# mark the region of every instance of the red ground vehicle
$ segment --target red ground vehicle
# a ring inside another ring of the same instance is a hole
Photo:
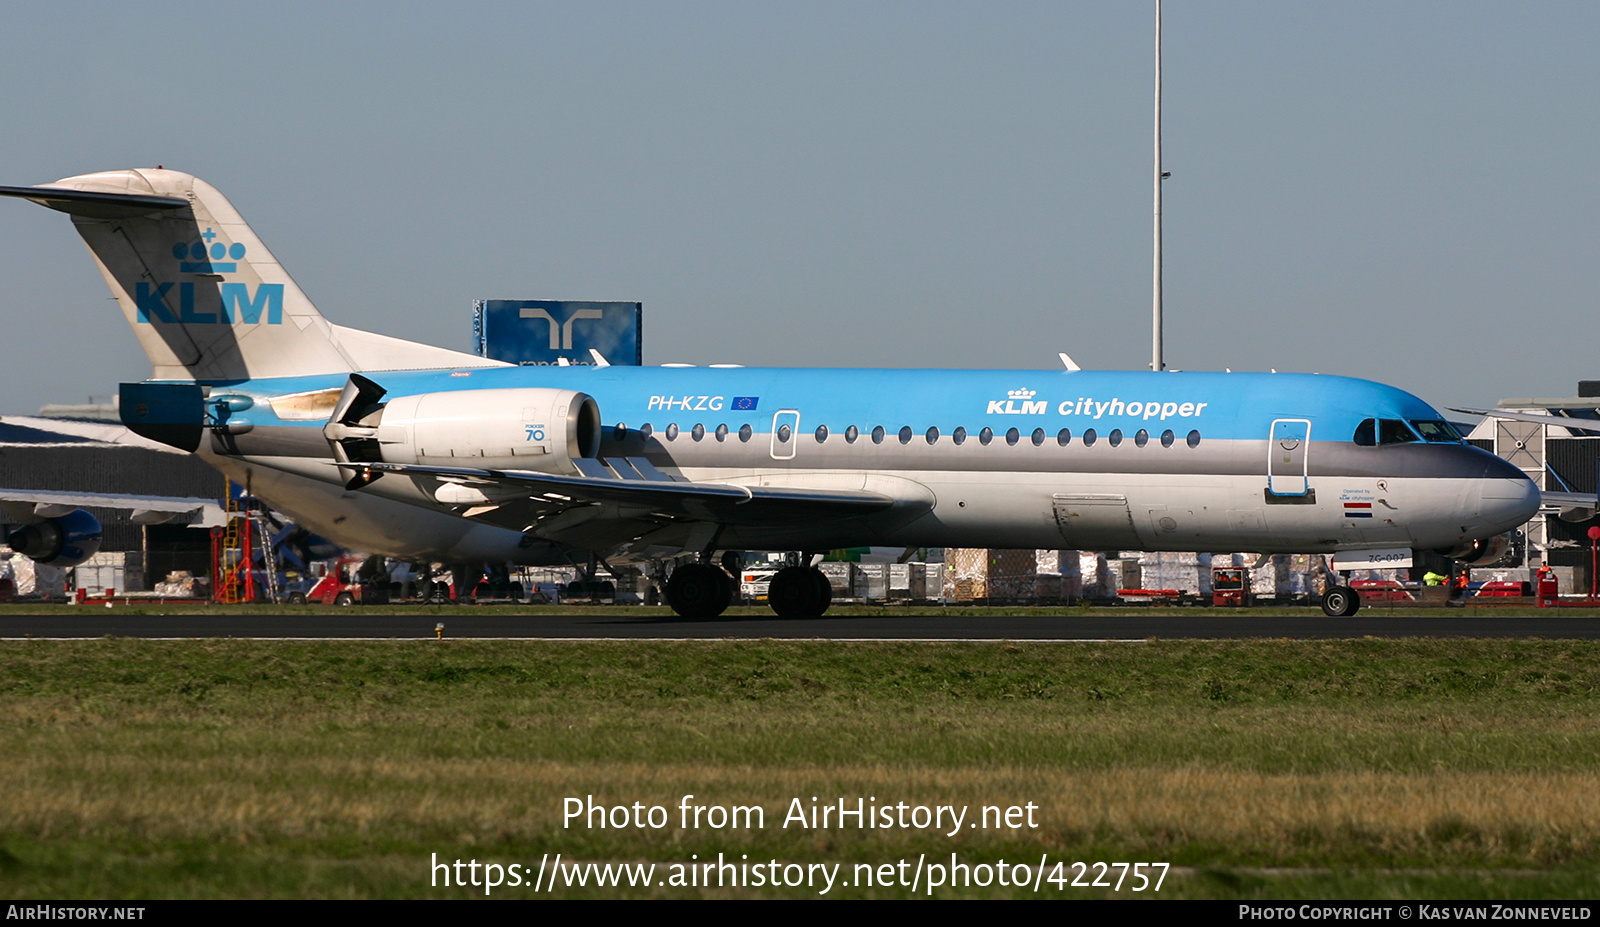
[[[1240,567],[1220,567],[1213,570],[1213,606],[1223,607],[1227,606],[1244,607],[1250,604],[1250,583],[1248,570]]]
[[[341,558],[305,593],[290,593],[290,603],[301,604],[312,602],[326,605],[385,604],[389,602],[389,583],[386,575],[364,581],[357,573],[366,561],[360,558]]]
[[[1490,581],[1482,584],[1475,595],[1482,597],[1531,597],[1533,593],[1533,587],[1531,583],[1524,581]]]
[[[1392,580],[1357,580],[1351,582],[1350,586],[1357,591],[1363,603],[1402,602],[1414,601],[1415,597],[1402,583]]]

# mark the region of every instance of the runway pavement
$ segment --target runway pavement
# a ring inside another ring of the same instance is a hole
[[[1008,616],[951,614],[829,617],[803,620],[745,617],[700,621],[607,614],[523,615],[475,613],[470,609],[445,614],[397,611],[381,615],[363,611],[332,614],[156,615],[119,614],[84,608],[37,615],[0,615],[0,638],[94,638],[108,636],[139,638],[381,639],[432,639],[441,622],[447,639],[731,639],[773,638],[807,640],[1050,640],[1057,641],[1171,639],[1414,637],[1534,637],[1552,639],[1600,639],[1600,618],[1541,615],[1473,617],[1360,616],[1353,618],[1211,615],[1202,610],[1175,610],[1169,614]]]

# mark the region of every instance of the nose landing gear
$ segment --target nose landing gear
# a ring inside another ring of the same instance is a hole
[[[1360,607],[1360,597],[1358,592],[1350,586],[1336,585],[1328,587],[1323,595],[1321,604],[1325,614],[1331,617],[1353,617]]]

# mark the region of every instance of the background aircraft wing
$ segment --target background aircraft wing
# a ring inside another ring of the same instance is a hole
[[[1595,493],[1583,493],[1548,491],[1541,491],[1541,511],[1547,513],[1556,513],[1562,520],[1572,522],[1582,522],[1593,518],[1600,507],[1600,501]]]
[[[1463,408],[1452,408],[1451,411],[1481,415],[1494,418],[1557,426],[1570,429],[1583,430],[1600,433],[1600,420],[1504,410],[1487,410]]]
[[[79,507],[97,507],[132,511],[134,521],[144,523],[173,523],[206,527],[224,525],[226,516],[216,500],[185,497],[139,496],[126,494],[32,490],[0,488],[0,510],[16,522],[27,523],[41,518],[56,517]]]

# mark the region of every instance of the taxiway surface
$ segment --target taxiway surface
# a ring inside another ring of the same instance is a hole
[[[1330,639],[1366,637],[1533,637],[1553,639],[1600,639],[1600,618],[1555,616],[1419,617],[1387,615],[1336,619],[1313,616],[1210,616],[1197,609],[1158,615],[1073,615],[1025,616],[905,615],[806,619],[731,617],[705,621],[576,613],[568,615],[523,615],[409,612],[336,614],[150,615],[103,613],[86,609],[47,614],[0,616],[0,638],[93,638],[107,636],[139,638],[381,639],[433,639],[440,623],[446,639],[733,639],[860,640],[1099,640],[1271,638]]]

